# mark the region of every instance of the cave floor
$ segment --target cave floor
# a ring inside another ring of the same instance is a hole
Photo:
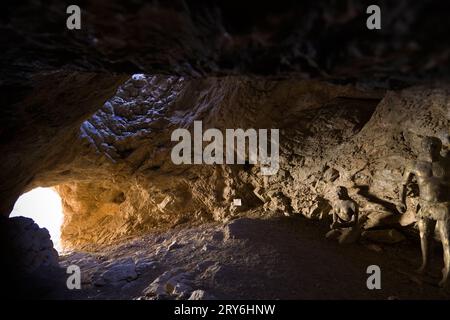
[[[328,230],[322,223],[301,218],[255,219],[241,218],[225,224],[210,223],[195,227],[177,228],[163,233],[147,235],[125,241],[118,245],[107,246],[94,253],[77,252],[61,257],[61,266],[73,264],[80,266],[82,277],[82,290],[73,290],[66,297],[73,299],[188,299],[193,291],[205,298],[230,299],[449,299],[449,295],[438,288],[441,264],[440,253],[436,248],[434,263],[429,274],[424,277],[416,276],[414,272],[419,263],[420,255],[419,243],[410,239],[395,245],[377,245],[362,243],[344,246],[323,237]],[[381,269],[381,290],[369,290],[365,284],[369,276],[366,272],[368,265],[378,265]]]

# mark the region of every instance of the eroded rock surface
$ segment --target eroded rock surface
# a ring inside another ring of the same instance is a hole
[[[108,243],[121,236],[144,232],[159,227],[168,227],[187,222],[204,222],[210,220],[226,220],[232,215],[267,203],[268,215],[283,201],[283,211],[300,212],[295,186],[302,177],[296,180],[293,168],[304,163],[306,154],[316,155],[311,160],[319,164],[328,149],[351,138],[367,122],[380,96],[379,92],[360,90],[350,86],[341,86],[305,81],[274,81],[231,78],[200,80],[188,80],[178,77],[145,76],[139,75],[129,80],[103,108],[81,126],[79,142],[74,142],[70,153],[83,155],[67,163],[60,163],[54,170],[41,172],[35,180],[60,182],[58,189],[63,198],[66,217],[63,229],[63,240],[70,239],[65,245],[74,246],[95,243]],[[281,132],[281,168],[277,176],[264,180],[258,166],[229,165],[174,165],[169,155],[174,144],[170,139],[172,131],[179,127],[191,128],[194,120],[202,120],[204,129],[217,128],[225,132],[225,128],[279,128]],[[328,206],[322,197],[312,194],[309,202],[302,199],[301,203],[314,215],[326,215]],[[230,209],[234,198],[242,198],[242,207]],[[348,96],[350,106],[341,101],[343,96]],[[284,200],[274,202],[275,193]]]
[[[417,156],[421,135],[440,136],[448,151],[449,119],[449,90],[445,87],[416,87],[400,91],[381,91],[310,81],[259,80],[236,77],[189,80],[179,77],[136,75],[122,86],[104,106],[81,126],[78,139],[69,146],[70,153],[78,156],[36,176],[36,183],[53,181],[64,200],[65,219],[63,230],[64,245],[74,248],[109,243],[122,237],[187,223],[201,223],[212,220],[223,221],[260,207],[259,216],[299,214],[314,219],[327,219],[334,188],[339,185],[347,187],[351,197],[358,202],[367,228],[377,227],[385,223],[387,227],[400,227],[414,223],[416,197],[411,199],[410,211],[401,216],[395,209],[398,199],[398,188],[405,165]],[[180,127],[192,130],[194,120],[202,120],[204,130],[215,127],[224,132],[228,128],[280,128],[280,168],[276,175],[263,177],[258,165],[174,165],[169,155],[175,143],[170,141],[172,131]],[[234,198],[241,199],[242,207],[232,207]]]

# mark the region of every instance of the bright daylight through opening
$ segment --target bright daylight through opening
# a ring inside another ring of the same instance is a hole
[[[10,216],[11,217],[21,216],[31,218],[42,228],[46,228],[49,232],[55,248],[58,252],[62,251],[60,236],[60,231],[63,220],[62,206],[61,199],[58,193],[51,188],[44,188],[38,187],[20,196],[16,202]]]

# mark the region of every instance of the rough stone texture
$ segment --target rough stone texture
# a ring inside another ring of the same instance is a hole
[[[143,232],[156,228],[173,226],[180,223],[227,219],[243,211],[263,205],[269,216],[278,211],[304,215],[310,218],[325,219],[330,208],[329,201],[335,186],[344,185],[358,202],[364,215],[376,212],[386,212],[397,215],[394,220],[406,219],[395,210],[402,170],[407,161],[416,155],[421,135],[438,135],[448,145],[448,89],[420,87],[397,92],[388,92],[382,100],[383,92],[309,81],[276,81],[230,78],[187,81],[183,78],[165,77],[146,77],[147,85],[131,80],[98,112],[81,127],[80,143],[73,144],[80,150],[71,152],[85,155],[37,178],[45,180],[50,176],[57,180],[73,182],[59,185],[58,189],[63,197],[66,216],[63,232],[63,239],[69,247],[93,243],[108,243],[121,236]],[[170,134],[177,127],[192,128],[193,120],[203,120],[203,128],[280,128],[280,169],[277,175],[262,178],[258,165],[248,168],[242,165],[174,165],[169,158],[171,149]],[[230,210],[233,198],[241,198],[244,206]],[[413,197],[408,214],[412,215],[415,201]]]
[[[300,214],[312,219],[327,219],[334,187],[338,185],[347,186],[351,196],[359,203],[363,215],[372,217],[370,228],[378,226],[381,222],[374,222],[374,214],[379,211],[394,216],[395,223],[411,224],[414,220],[398,214],[395,208],[402,171],[407,161],[414,158],[422,135],[435,135],[440,137],[448,149],[449,119],[449,90],[445,87],[416,87],[399,91],[384,91],[358,88],[351,85],[335,85],[323,82],[299,80],[272,80],[232,77],[191,80],[180,77],[136,75],[119,88],[115,96],[107,101],[101,109],[81,125],[79,135],[63,148],[67,154],[76,156],[62,159],[50,170],[43,170],[34,177],[33,185],[59,184],[57,188],[63,199],[65,218],[62,236],[66,248],[85,248],[91,244],[106,244],[125,236],[141,234],[150,230],[172,227],[181,223],[200,223],[211,220],[223,221],[249,210],[263,206],[266,211],[262,216]],[[280,169],[276,175],[262,178],[259,165],[174,165],[170,158],[171,147],[176,143],[170,141],[171,131],[180,127],[192,129],[194,120],[203,120],[203,129],[217,128],[223,131],[227,128],[280,128]],[[407,215],[413,216],[416,200],[412,198]],[[232,208],[233,198],[241,198],[243,206]]]
[[[82,30],[70,31],[65,28],[66,6],[63,2],[44,4],[39,1],[9,2],[2,14],[0,24],[2,51],[0,88],[5,106],[1,113],[0,153],[4,155],[0,165],[1,213],[7,215],[20,194],[36,186],[60,185],[59,189],[65,200],[66,219],[63,236],[76,246],[88,243],[107,243],[118,237],[158,226],[166,227],[191,220],[227,219],[230,199],[240,196],[244,204],[234,214],[263,204],[269,215],[273,212],[285,214],[299,213],[312,218],[325,218],[328,210],[325,187],[331,187],[331,177],[362,195],[361,203],[374,192],[380,197],[393,198],[402,158],[412,158],[418,134],[436,133],[445,138],[448,128],[447,89],[416,88],[412,90],[388,92],[382,103],[374,110],[385,91],[372,88],[396,88],[431,80],[441,80],[448,76],[448,44],[446,11],[438,0],[411,4],[406,1],[382,2],[383,29],[369,33],[365,27],[365,3],[350,1],[321,4],[293,2],[276,8],[258,3],[224,2],[198,4],[182,2],[168,3],[136,1],[131,5],[116,1],[82,2]],[[176,127],[190,127],[194,119],[203,119],[206,128],[273,127],[282,129],[282,167],[278,175],[264,181],[254,173],[259,169],[222,166],[189,168],[172,166],[168,161],[169,133]],[[131,73],[141,70],[149,74],[164,73],[172,76],[137,76],[114,93],[127,76],[108,73]],[[111,97],[101,110],[79,128],[82,122]],[[394,160],[391,167],[381,156]],[[216,75],[235,75],[216,79]],[[330,83],[351,83],[355,85],[339,85]],[[258,79],[246,75],[265,76]],[[399,141],[402,149],[394,149]]]
[[[2,108],[0,118],[0,153],[2,157],[0,164],[1,179],[0,188],[1,199],[0,212],[4,215],[8,215],[11,211],[15,201],[21,194],[35,187],[34,178],[38,173],[54,167],[57,163],[71,159],[79,155],[71,153],[68,147],[76,141],[81,123],[90,114],[96,111],[101,104],[115,92],[116,87],[126,78],[109,74],[68,72],[59,71],[55,72],[35,75],[31,80],[24,79],[23,85],[27,86],[27,91],[23,93],[11,88],[20,102]],[[41,181],[40,185],[44,186],[46,181]],[[48,181],[49,185],[53,185],[54,181]]]
[[[383,12],[383,30],[370,32],[365,27],[365,7],[371,3],[351,0],[327,3],[291,1],[287,6],[237,1],[199,3],[182,1],[167,3],[159,1],[82,1],[82,31],[70,31],[65,28],[66,4],[33,0],[28,2],[7,1],[0,15],[0,93],[3,101],[0,116],[0,214],[8,216],[18,195],[37,186],[56,186],[64,201],[65,218],[62,235],[65,247],[74,249],[89,248],[153,230],[170,228],[180,224],[200,224],[211,220],[226,221],[240,215],[264,217],[276,215],[300,215],[313,219],[326,219],[334,186],[343,185],[358,203],[370,229],[413,225],[418,190],[411,189],[407,214],[400,217],[395,208],[401,174],[406,162],[416,157],[421,135],[435,135],[442,139],[447,153],[449,146],[449,38],[450,20],[443,1],[380,1]],[[193,120],[203,120],[204,128],[280,128],[280,169],[276,176],[262,178],[258,165],[214,166],[174,166],[170,161],[170,134],[176,127],[192,128]],[[168,242],[161,252],[174,252],[184,247],[172,248]],[[242,207],[230,207],[234,198],[242,199]]]
[[[299,174],[294,171],[307,161],[319,165],[327,151],[352,137],[368,121],[381,95],[379,91],[357,89],[353,87],[306,81],[269,81],[232,77],[201,80],[188,80],[178,77],[140,76],[127,82],[103,108],[81,126],[80,141],[72,144],[72,153],[83,155],[68,163],[62,162],[52,170],[38,174],[35,181],[52,179],[61,195],[66,214],[63,230],[63,240],[68,247],[82,246],[91,243],[108,243],[121,236],[139,233],[161,227],[168,227],[187,222],[202,222],[210,220],[225,220],[244,211],[267,203],[267,216],[277,211],[301,212],[307,210],[309,216],[325,217],[329,206],[323,196],[313,191],[305,191],[302,198],[297,198],[299,187],[309,188],[309,182],[300,182],[304,177],[292,178]],[[202,120],[204,130],[210,128],[281,128],[281,168],[276,176],[265,179],[261,176],[259,165],[247,167],[243,165],[173,165],[169,154],[174,143],[170,141],[171,132],[178,127],[192,128],[193,120]],[[230,211],[233,198],[241,198],[243,205]]]

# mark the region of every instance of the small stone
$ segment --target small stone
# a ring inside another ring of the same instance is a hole
[[[176,287],[178,286],[178,293],[184,292],[182,289],[186,290],[190,283],[192,275],[183,271],[183,270],[178,268],[173,270],[165,272],[153,281],[148,287],[144,289],[143,294],[148,297],[157,297],[164,298],[162,297],[173,295]]]
[[[188,300],[215,300],[215,298],[213,295],[209,294],[203,290],[196,290],[192,292]]]
[[[179,248],[183,247],[183,245],[178,243],[174,240],[167,248],[168,251],[174,250]]]
[[[192,288],[188,285],[184,283],[181,282],[176,284],[172,292],[172,295],[176,296],[181,299],[184,299],[188,297],[192,291]]]
[[[154,270],[158,268],[159,267],[159,263],[155,261],[147,260],[141,260],[136,263],[136,272],[139,276],[140,275],[151,270]]]
[[[215,264],[215,262],[210,260],[206,260],[208,261],[204,261],[198,264],[197,264],[195,269],[200,272],[202,272],[211,266]]]

